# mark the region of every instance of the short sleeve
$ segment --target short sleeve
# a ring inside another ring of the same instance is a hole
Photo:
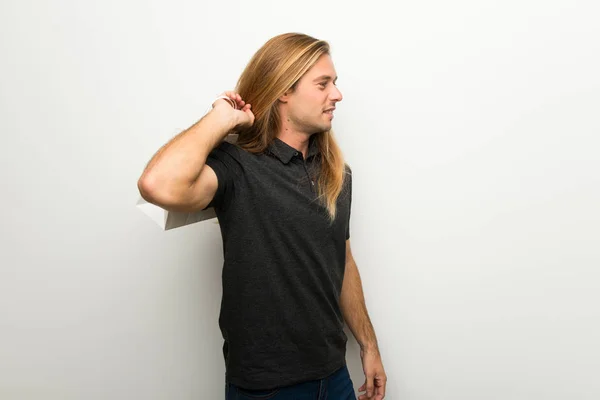
[[[228,142],[224,141],[212,150],[208,156],[205,164],[211,167],[214,171],[217,177],[218,183],[218,187],[214,197],[205,209],[212,207],[225,211],[235,196],[235,184],[236,178],[241,173],[241,169],[239,161],[239,152],[236,146]]]
[[[346,166],[346,170],[345,179],[347,179],[348,201],[348,213],[346,223],[346,239],[347,241],[350,237],[350,220],[352,201],[352,173],[351,169],[347,164]]]

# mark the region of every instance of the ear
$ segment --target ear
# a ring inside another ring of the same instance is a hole
[[[295,90],[295,85],[292,86],[292,87],[287,90],[279,97],[279,101],[283,103],[287,103],[288,102],[291,95]]]
[[[287,90],[284,94],[279,97],[278,100],[283,103],[287,103],[289,99],[291,92],[291,90]]]

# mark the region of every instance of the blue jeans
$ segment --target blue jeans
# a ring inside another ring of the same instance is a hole
[[[225,395],[226,400],[323,400],[356,400],[352,381],[346,364],[332,374],[322,379],[304,382],[298,384],[266,390],[250,390],[241,388],[231,383],[226,382]]]

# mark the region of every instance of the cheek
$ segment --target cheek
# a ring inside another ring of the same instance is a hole
[[[322,113],[322,108],[314,105],[314,103],[310,102],[306,102],[300,106],[295,110],[295,116],[301,120],[306,120],[314,118]]]
[[[322,116],[324,105],[323,105],[326,101],[326,97],[324,92],[313,92],[309,93],[304,93],[298,98],[292,111],[292,117],[298,121],[304,121],[313,120]]]

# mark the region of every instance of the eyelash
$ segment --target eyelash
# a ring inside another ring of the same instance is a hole
[[[323,82],[318,84],[324,88],[327,86],[327,82]],[[335,82],[334,85],[335,86],[337,86]]]

